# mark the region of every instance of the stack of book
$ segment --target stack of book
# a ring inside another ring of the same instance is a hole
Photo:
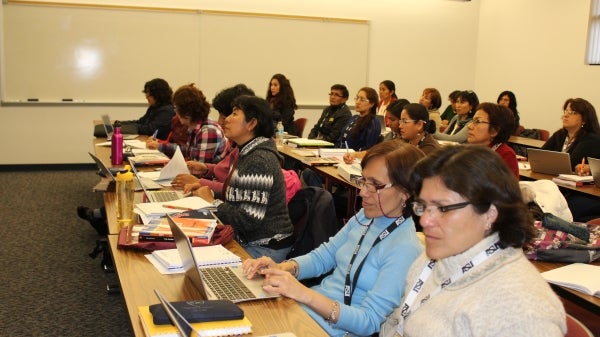
[[[230,251],[221,245],[214,245],[210,246],[193,247],[193,252],[199,267],[228,266],[239,266],[241,263],[241,258]],[[154,259],[160,263],[165,269],[172,271],[183,271],[183,264],[179,253],[177,249],[167,249],[163,250],[156,250],[145,256],[150,260]]]
[[[287,144],[292,147],[333,147],[334,145],[333,143],[322,140],[315,139],[299,138],[295,138],[293,139],[289,139],[287,140]]]
[[[593,176],[582,176],[571,174],[559,174],[558,176],[552,179],[556,184],[560,185],[576,187],[580,187],[586,184],[593,183]]]
[[[208,245],[214,233],[215,229],[218,224],[218,220],[212,211],[204,209],[198,209],[196,210],[190,210],[176,214],[172,216],[176,223],[180,226],[190,239],[192,245]],[[170,242],[174,241],[167,219],[164,217],[151,220],[143,226],[136,227],[139,242],[149,241]]]

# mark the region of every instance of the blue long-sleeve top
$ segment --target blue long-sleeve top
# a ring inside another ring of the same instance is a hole
[[[411,217],[407,219],[387,237],[378,244],[367,254],[377,236],[395,220],[383,217],[375,218],[368,231],[352,266],[351,279],[355,278],[354,274],[361,261],[367,256],[355,288],[350,306],[344,304],[345,275],[353,253],[362,234],[366,224],[370,221],[361,209],[334,237],[308,254],[293,259],[298,263],[298,279],[315,277],[334,270],[318,285],[312,289],[340,303],[339,321],[335,324],[330,324],[322,317],[306,306],[303,306],[309,315],[331,336],[343,336],[346,331],[358,336],[368,336],[378,331],[381,324],[390,313],[399,305],[404,292],[406,274],[411,264],[422,251],[423,247],[417,237],[414,223]]]
[[[378,142],[381,132],[381,125],[374,117],[370,122],[361,132],[357,137],[352,135],[351,130],[360,117],[360,115],[354,115],[349,120],[345,127],[343,128],[339,137],[335,145],[338,148],[344,148],[347,142],[348,147],[356,151],[360,151],[367,150]]]

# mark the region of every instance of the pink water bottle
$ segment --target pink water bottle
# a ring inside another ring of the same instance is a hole
[[[123,137],[121,133],[121,127],[115,127],[114,132],[111,139],[111,161],[113,165],[121,165],[123,160]]]

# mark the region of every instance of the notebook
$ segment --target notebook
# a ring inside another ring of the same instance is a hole
[[[590,169],[591,174],[593,178],[594,183],[596,187],[600,187],[600,159],[599,159],[588,157],[588,162]]]
[[[170,215],[167,215],[169,223],[185,272],[186,276],[200,293],[203,299],[220,299],[229,300],[235,303],[239,302],[271,298],[279,297],[279,294],[269,293],[265,292],[262,288],[262,277],[256,277],[250,280],[243,275],[241,266],[237,267],[226,266],[198,268],[198,262],[196,261],[190,241],[180,227],[175,223]]]
[[[89,152],[88,153],[92,158],[95,162],[99,170],[98,174],[104,177],[111,179],[111,183],[114,183],[116,180],[116,173],[120,171],[119,169],[109,169],[100,158]],[[144,184],[146,188],[151,190],[154,189],[162,189],[163,187],[157,183],[149,179],[143,179]],[[135,179],[134,182],[134,191],[142,191],[142,180]]]
[[[216,321],[211,322],[191,323],[169,302],[165,298],[157,289],[153,289],[158,298],[163,309],[176,329],[171,325],[154,325],[151,314],[148,307],[138,307],[139,314],[142,325],[147,336],[151,337],[164,335],[169,336],[175,335],[185,337],[191,337],[195,331],[195,336],[233,336],[237,335],[248,334],[252,332],[252,323],[245,317],[238,320]]]
[[[170,189],[171,190],[162,190],[163,186],[160,185],[153,181],[151,183],[158,185],[161,190],[151,191],[146,184],[148,179],[144,179],[144,181],[142,184],[142,178],[138,176],[138,172],[131,158],[129,158],[130,165],[134,174],[146,196],[147,200],[150,202],[165,202],[177,200],[184,198],[186,195],[183,194],[183,192]]]
[[[572,174],[571,162],[569,153],[563,152],[543,150],[532,148],[528,148],[527,151],[528,159],[532,172],[554,175],[565,174]]]
[[[102,122],[107,136],[107,140],[110,141],[114,132],[114,129],[112,124],[111,124],[109,116],[105,114],[101,116]],[[136,134],[123,134],[123,139],[127,139],[129,140],[137,138],[139,136]]]

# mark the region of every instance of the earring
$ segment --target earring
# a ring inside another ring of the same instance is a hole
[[[486,224],[484,228],[486,229],[484,230],[490,230],[491,228],[491,224],[489,223],[487,224]]]

